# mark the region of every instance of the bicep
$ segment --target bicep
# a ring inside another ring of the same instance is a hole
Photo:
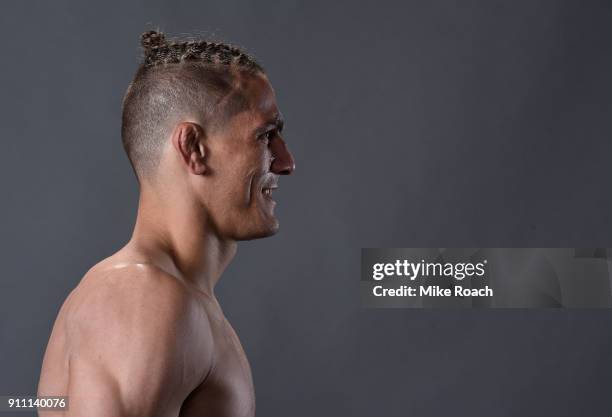
[[[121,390],[116,380],[101,367],[84,358],[78,358],[70,364],[69,384],[67,393],[68,399],[68,408],[67,417],[89,416],[92,417],[125,417],[129,416],[128,411],[122,402],[121,394]]]
[[[86,354],[81,354],[71,360],[68,393],[69,405],[68,416],[109,417],[151,417],[155,416],[164,417],[177,416],[181,405],[190,390],[185,386],[181,386],[181,381],[173,375],[175,366],[174,364],[152,366],[149,371],[145,370],[142,362],[137,360],[126,366],[125,362],[119,361],[112,365],[102,356],[96,358]]]

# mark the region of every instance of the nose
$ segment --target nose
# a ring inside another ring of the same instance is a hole
[[[270,144],[270,148],[273,159],[272,161],[270,170],[279,175],[290,175],[295,169],[295,162],[291,153],[282,138],[276,137]]]

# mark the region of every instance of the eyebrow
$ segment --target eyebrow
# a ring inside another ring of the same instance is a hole
[[[259,127],[255,130],[256,135],[262,134],[266,132],[272,128],[276,128],[280,133],[283,129],[284,125],[284,120],[281,114],[276,114],[273,118],[263,123],[263,125]]]

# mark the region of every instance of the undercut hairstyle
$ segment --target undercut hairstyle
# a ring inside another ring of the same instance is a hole
[[[244,84],[249,76],[266,73],[253,57],[237,47],[228,44],[203,40],[167,41],[165,35],[158,31],[147,31],[141,35],[141,45],[144,51],[144,56],[123,99],[121,135],[123,146],[139,182],[144,178],[152,180],[159,162],[164,142],[176,124],[189,118],[200,121],[205,133],[209,133],[222,126],[234,115],[248,108],[249,102],[244,91]]]

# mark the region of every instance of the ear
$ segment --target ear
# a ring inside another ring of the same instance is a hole
[[[192,174],[198,175],[202,175],[207,171],[205,163],[205,148],[203,142],[205,137],[203,128],[198,124],[191,122],[181,122],[176,127],[171,138],[172,144],[181,159]]]

